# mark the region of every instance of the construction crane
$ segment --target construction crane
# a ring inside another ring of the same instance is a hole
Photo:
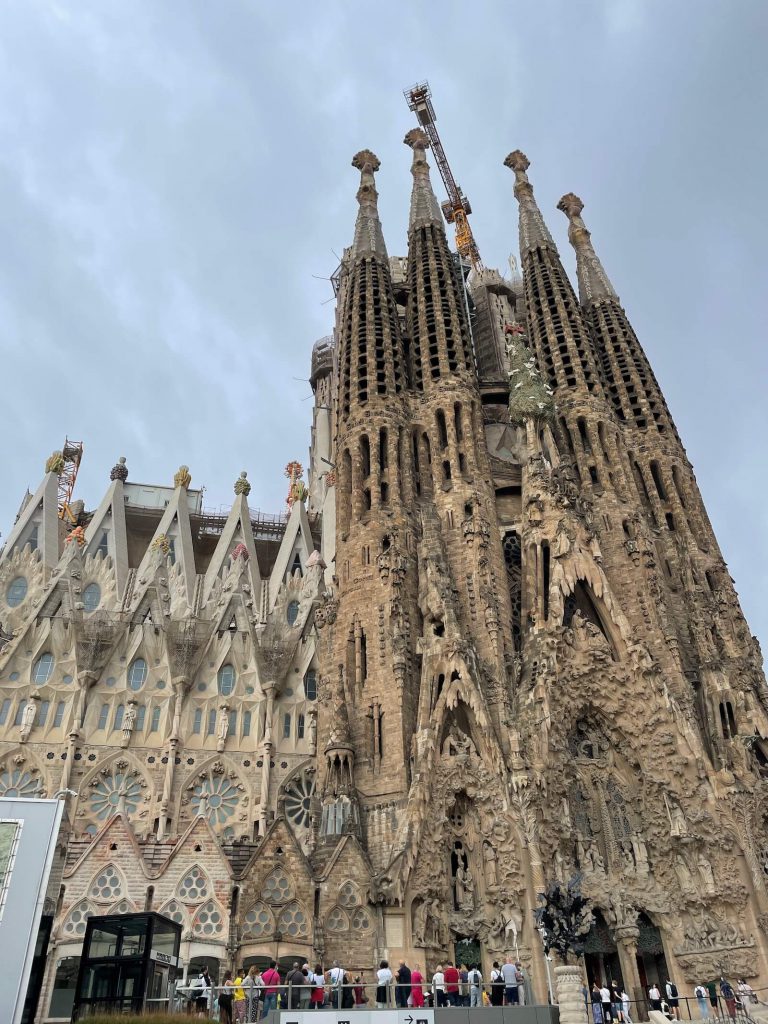
[[[59,474],[57,504],[58,502],[58,515],[61,520],[68,518],[74,526],[75,518],[70,509],[70,505],[83,452],[83,443],[71,441],[66,437],[61,454],[63,462],[63,468]]]
[[[476,272],[483,268],[477,246],[468,219],[471,209],[470,204],[454,177],[449,164],[436,127],[436,116],[432,102],[429,84],[425,81],[403,91],[409,107],[416,114],[419,124],[427,134],[444,184],[449,197],[441,206],[446,222],[455,224],[455,235],[457,251],[462,259],[469,260]]]

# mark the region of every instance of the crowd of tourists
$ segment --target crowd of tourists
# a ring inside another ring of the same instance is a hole
[[[255,965],[235,972],[227,971],[220,986],[214,986],[206,966],[189,990],[192,1006],[200,1016],[208,1016],[218,988],[218,1011],[221,1024],[254,1024],[276,1008],[306,1010],[328,1007],[336,1009],[395,1006],[400,1008],[525,1005],[527,979],[521,964],[509,956],[504,964],[494,962],[489,984],[485,984],[479,964],[439,964],[429,981],[418,963],[411,967],[402,959],[394,972],[386,960],[381,961],[374,980],[368,981],[362,972],[353,975],[335,961],[329,970],[296,961],[282,977],[274,960],[263,973]]]
[[[721,1003],[725,1008],[725,1014],[734,1021],[738,1011],[750,1018],[750,1007],[758,1002],[756,995],[745,979],[740,979],[736,988],[723,976],[718,980],[696,985],[694,992],[701,1021],[721,1017]],[[590,992],[585,985],[583,992],[585,1001],[591,1008],[591,1017],[594,1024],[632,1024],[630,996],[615,980],[608,985],[594,981]],[[649,1009],[661,1012],[671,1021],[681,1021],[680,1002],[681,998],[676,984],[668,978],[662,988],[655,982],[647,990]]]
[[[224,1024],[255,1024],[275,1009],[350,1009],[367,1007],[388,1008],[515,1006],[526,1005],[528,980],[521,963],[508,956],[504,964],[494,961],[487,983],[478,964],[439,963],[429,980],[418,963],[411,967],[402,959],[393,972],[387,960],[381,960],[375,979],[367,980],[362,972],[351,974],[336,960],[329,970],[296,961],[282,976],[274,960],[263,972],[255,966],[225,973],[222,985],[215,987],[205,966],[189,991],[192,1005],[200,1016],[208,1016],[218,991],[219,1020]],[[738,1010],[749,1018],[751,1006],[759,1000],[744,978],[734,987],[725,977],[696,986],[694,992],[701,1020],[719,1017],[721,1003],[733,1021]],[[610,984],[594,982],[590,991],[585,985],[583,992],[593,1024],[632,1024],[632,1001],[625,989],[614,980]],[[680,996],[676,984],[669,978],[662,987],[655,983],[648,988],[648,1008],[663,1012],[670,1021],[680,1020]]]

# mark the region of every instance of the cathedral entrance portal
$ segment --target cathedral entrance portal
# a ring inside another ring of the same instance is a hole
[[[457,938],[454,946],[455,962],[458,967],[464,964],[470,969],[475,965],[481,966],[481,949],[479,941],[475,938]]]
[[[585,948],[585,964],[589,988],[596,981],[600,987],[604,984],[609,986],[614,979],[623,985],[624,981],[620,967],[617,947],[609,928],[600,912],[595,910],[593,924],[587,936]]]

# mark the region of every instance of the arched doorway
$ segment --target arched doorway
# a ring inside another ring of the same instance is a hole
[[[651,984],[656,983],[662,990],[668,976],[668,970],[663,948],[660,930],[645,913],[639,913],[638,920],[639,935],[637,943],[637,962],[640,981],[646,991]]]
[[[481,949],[480,944],[477,938],[461,937],[463,938],[457,938],[454,946],[455,962],[457,966],[466,965],[469,970],[476,966],[482,970],[481,959]]]
[[[585,964],[589,988],[596,981],[599,986],[604,985],[609,986],[614,980],[623,985],[624,981],[621,971],[616,943],[608,926],[600,910],[595,910],[593,914],[594,920],[591,928],[587,936],[585,948]]]

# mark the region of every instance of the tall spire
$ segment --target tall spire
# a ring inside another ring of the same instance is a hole
[[[505,158],[504,165],[513,170],[515,177],[514,193],[519,205],[519,216],[520,254],[523,259],[527,252],[537,247],[548,247],[557,254],[557,248],[548,230],[543,217],[534,197],[533,189],[526,172],[531,163],[522,151],[516,149]]]
[[[377,207],[378,194],[376,188],[374,176],[380,166],[380,161],[372,151],[366,149],[360,151],[353,157],[352,166],[361,171],[361,180],[357,195],[359,206],[351,254],[353,261],[368,255],[375,255],[386,261],[387,254]]]
[[[576,253],[578,286],[581,304],[587,305],[605,300],[618,301],[618,297],[591,243],[591,236],[581,216],[584,205],[581,199],[573,193],[568,193],[561,198],[557,206],[568,218],[569,222],[568,238]]]
[[[411,170],[413,177],[413,185],[410,210],[409,229],[428,224],[438,225],[443,230],[443,219],[440,207],[431,185],[429,167],[426,157],[426,150],[430,145],[428,137],[422,129],[414,128],[407,133],[403,143],[413,149],[413,159]]]
[[[508,155],[503,163],[515,173],[514,193],[519,205],[520,248],[530,340],[536,356],[539,370],[551,388],[570,391],[583,389],[589,394],[599,395],[601,389],[597,360],[591,335],[575,293],[562,265],[558,252],[534,198],[533,191],[526,172],[531,163],[523,152],[516,150]]]

